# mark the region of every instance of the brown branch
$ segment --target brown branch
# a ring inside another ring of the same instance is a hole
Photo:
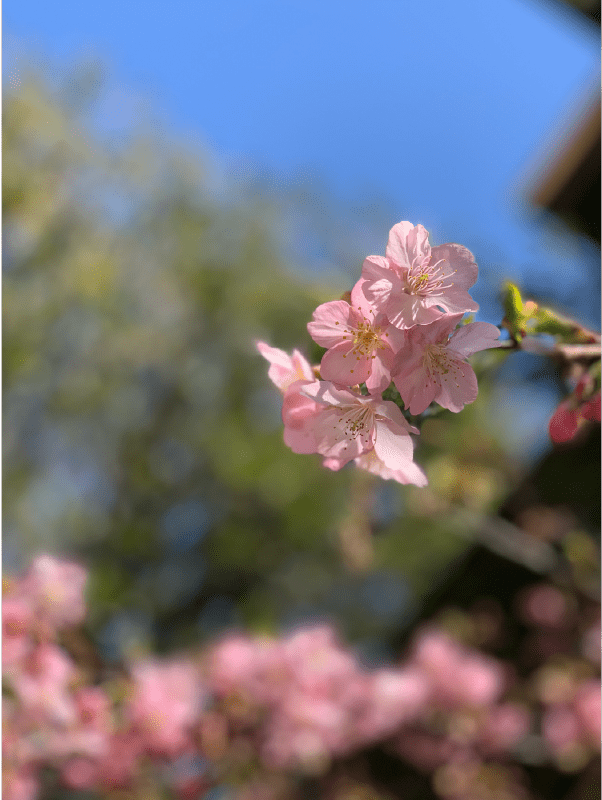
[[[506,350],[518,350],[548,357],[559,357],[566,361],[595,360],[601,357],[601,343],[567,344],[558,343],[553,346],[547,346],[539,341],[535,336],[527,336],[520,342],[514,339],[506,341],[499,345],[499,349]]]

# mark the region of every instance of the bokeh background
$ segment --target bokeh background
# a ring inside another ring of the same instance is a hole
[[[474,251],[481,273],[473,295],[482,306],[477,319],[501,323],[501,283],[512,278],[530,295],[595,328],[599,317],[599,233],[570,212],[564,219],[531,201],[560,158],[567,138],[584,126],[598,79],[599,29],[594,16],[570,4],[527,0],[345,3],[203,2],[77,4],[62,0],[48,5],[7,3],[4,20],[4,239],[4,569],[16,572],[40,551],[76,557],[90,569],[88,635],[105,661],[115,664],[142,652],[167,652],[204,643],[230,628],[277,633],[309,621],[329,619],[368,665],[394,661],[417,620],[489,596],[511,615],[513,592],[531,580],[562,577],[568,590],[592,599],[598,588],[599,428],[567,447],[551,451],[546,421],[567,389],[555,365],[536,355],[486,353],[474,362],[480,375],[480,398],[460,414],[442,413],[425,421],[415,457],[429,476],[429,488],[402,487],[350,470],[331,475],[316,458],[294,455],[282,443],[280,400],[253,345],[257,337],[284,349],[313,350],[305,326],[317,304],[338,297],[358,279],[365,255],[384,252],[389,227],[403,218],[426,226],[434,242],[458,241]]]

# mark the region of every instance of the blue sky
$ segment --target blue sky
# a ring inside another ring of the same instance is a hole
[[[438,241],[456,240],[472,248],[489,273],[489,293],[496,280],[510,276],[551,297],[557,296],[590,321],[598,316],[587,267],[599,254],[582,242],[555,238],[553,243],[525,211],[522,198],[528,175],[575,121],[577,109],[598,86],[599,30],[580,17],[546,0],[450,1],[360,0],[254,0],[144,2],[86,4],[60,0],[48,4],[8,1],[4,6],[5,77],[19,52],[41,53],[55,63],[68,64],[88,55],[97,55],[108,65],[112,83],[147,98],[156,116],[167,126],[207,143],[227,170],[248,161],[277,174],[284,183],[304,174],[319,176],[342,203],[372,193],[388,200],[395,218],[424,223]],[[116,129],[121,115],[117,98],[114,107]],[[103,123],[112,128],[111,108]],[[387,241],[384,229],[379,252]]]

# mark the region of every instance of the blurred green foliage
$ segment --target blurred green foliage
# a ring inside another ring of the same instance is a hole
[[[503,324],[515,341],[520,342],[527,335],[534,336],[542,334],[559,337],[561,342],[565,344],[579,344],[592,341],[587,330],[583,328],[575,321],[565,317],[551,309],[540,305],[532,300],[525,301],[521,295],[519,288],[511,282],[506,282],[503,288],[502,301],[505,313]]]
[[[424,420],[415,458],[430,476],[429,488],[400,487],[347,468],[337,475],[321,468],[320,458],[295,455],[282,444],[279,394],[267,379],[267,365],[253,348],[256,338],[286,350],[297,347],[314,354],[305,327],[316,305],[351,288],[295,271],[281,244],[287,224],[277,193],[253,187],[216,193],[210,181],[211,163],[145,131],[135,131],[120,148],[111,147],[93,132],[88,106],[76,107],[34,77],[4,97],[4,481],[5,557],[10,568],[26,563],[31,553],[43,550],[80,557],[91,569],[90,628],[108,652],[119,658],[135,647],[165,649],[198,643],[231,624],[269,631],[305,618],[334,617],[346,636],[373,647],[405,624],[449,565],[470,545],[470,536],[458,536],[455,511],[468,508],[478,515],[492,514],[521,476],[503,449],[503,427],[492,420],[488,398],[502,354],[485,352],[475,366],[481,373],[479,400],[460,414],[440,413]],[[356,252],[357,276],[365,253]]]

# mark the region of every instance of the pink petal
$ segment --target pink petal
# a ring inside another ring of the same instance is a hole
[[[365,380],[366,386],[370,394],[382,394],[389,386],[391,382],[391,367],[394,357],[392,351],[388,350],[384,350],[378,352],[371,361],[371,373]]]
[[[439,305],[447,309],[449,313],[456,313],[475,312],[479,310],[479,304],[473,300],[466,290],[453,285],[451,288],[444,290],[440,296],[432,295],[432,299]]]
[[[413,459],[413,443],[408,433],[389,419],[377,419],[375,424],[376,432],[374,447],[376,453],[386,466],[393,470],[402,469]]]
[[[419,363],[413,370],[393,376],[393,380],[397,389],[400,393],[405,405],[409,410],[412,415],[421,414],[433,401],[440,388],[429,376],[425,369]]]
[[[402,291],[402,284],[399,276],[385,257],[377,256],[371,256],[364,260],[362,268],[362,279],[364,279],[361,290],[368,302],[379,311],[383,311],[391,295]]]
[[[362,396],[352,391],[335,386],[332,382],[326,381],[317,381],[301,386],[299,391],[309,398],[325,405],[332,405],[336,406],[347,405],[353,405],[364,402]]]
[[[419,434],[418,429],[413,426],[406,420],[398,406],[393,401],[382,401],[374,404],[375,413],[379,416],[388,419],[392,424],[409,433]]]
[[[284,426],[284,441],[295,453],[316,453],[318,445],[315,433],[315,421],[318,415],[323,412],[323,407],[299,392],[305,384],[300,381],[298,385],[293,385],[285,394],[283,402],[282,415]]]
[[[305,357],[298,349],[293,349],[292,358],[293,365],[300,379],[310,380],[314,380],[315,376],[311,366]]]
[[[407,269],[412,266],[413,261],[417,258],[421,261],[427,259],[430,254],[430,246],[428,242],[428,234],[422,225],[415,226],[406,221],[402,221],[391,228],[386,250],[386,257],[400,267]]]
[[[421,224],[417,224],[408,234],[407,239],[407,251],[410,258],[410,263],[416,264],[421,264],[425,262],[429,262],[431,255],[431,249],[428,237],[428,232]]]
[[[360,384],[365,382],[370,374],[373,362],[370,354],[358,356],[353,354],[353,342],[343,342],[329,349],[323,356],[320,369],[321,376],[326,380],[349,386]]]
[[[373,318],[375,311],[374,307],[366,297],[363,289],[368,279],[361,277],[354,286],[351,292],[351,305],[362,313],[366,318],[371,319]]]
[[[473,254],[466,248],[461,245],[454,243],[446,243],[432,248],[431,254],[432,262],[438,261],[442,259],[446,260],[455,272],[453,281],[455,286],[461,289],[467,290],[476,282],[478,275],[478,267],[474,260]]]
[[[406,340],[404,345],[395,356],[391,370],[392,380],[395,380],[395,376],[402,376],[422,366],[424,354],[424,344],[415,332],[424,330],[426,326],[416,326],[412,329],[406,331]]]
[[[455,330],[450,339],[448,349],[452,350],[460,356],[464,358],[476,352],[486,349],[500,346],[502,343],[498,341],[500,334],[500,330],[495,326],[489,323],[483,322],[474,322],[461,327]]]
[[[313,380],[313,373],[310,365],[302,354],[295,349],[291,358],[285,351],[272,347],[261,341],[256,341],[256,348],[263,357],[271,363],[268,372],[268,377],[278,388],[284,391],[294,382],[301,379]]]
[[[406,339],[406,333],[398,328],[388,323],[386,319],[381,323],[380,316],[376,321],[376,325],[381,325],[382,331],[382,341],[389,346],[394,353],[398,353],[401,348],[405,345]]]
[[[428,481],[424,472],[413,461],[405,463],[404,467],[396,470],[387,467],[373,449],[355,459],[354,463],[358,468],[379,476],[382,480],[395,480],[401,484],[413,484],[421,487],[427,485]]]
[[[283,350],[269,346],[267,343],[257,340],[255,343],[257,349],[262,356],[271,363],[275,363],[285,368],[291,361],[290,356]]]
[[[427,325],[442,317],[443,313],[434,306],[428,307],[431,302],[430,298],[424,298],[419,295],[412,295],[402,290],[397,294],[391,296],[386,307],[386,314],[392,325],[402,330],[411,328],[416,325]]]
[[[268,372],[268,377],[278,388],[282,389],[287,383],[295,372],[291,357],[285,352],[277,348],[274,348],[261,341],[257,341],[256,344],[257,349],[264,358],[270,362],[270,366]]]
[[[473,402],[477,397],[478,389],[476,376],[470,365],[462,361],[450,360],[450,368],[448,373],[440,376],[441,387],[435,398],[436,402],[443,407],[455,413],[461,411],[465,404]]]
[[[406,462],[405,465],[397,470],[395,470],[394,479],[401,484],[412,484],[421,487],[428,485],[428,479],[425,473],[414,461]]]
[[[345,335],[345,328],[355,328],[358,315],[346,301],[332,301],[319,305],[313,313],[313,322],[308,323],[307,328],[312,337],[320,346],[329,348],[341,342]]]
[[[301,454],[312,454],[318,452],[317,445],[314,432],[312,430],[303,428],[297,429],[285,426],[283,434],[283,439],[285,443],[294,453]]]
[[[418,354],[422,357],[426,346],[433,343],[446,344],[450,335],[462,318],[464,314],[445,314],[441,313],[440,317],[426,325],[415,326],[406,331],[406,347],[403,351],[404,355],[409,348],[413,358]]]
[[[282,416],[284,424],[298,427],[309,417],[323,410],[322,406],[306,395],[304,390],[320,382],[299,381],[292,385],[286,392],[284,396],[282,410]]]
[[[349,460],[343,460],[336,458],[332,457],[328,457],[323,459],[322,465],[327,468],[333,471],[339,471]]]

